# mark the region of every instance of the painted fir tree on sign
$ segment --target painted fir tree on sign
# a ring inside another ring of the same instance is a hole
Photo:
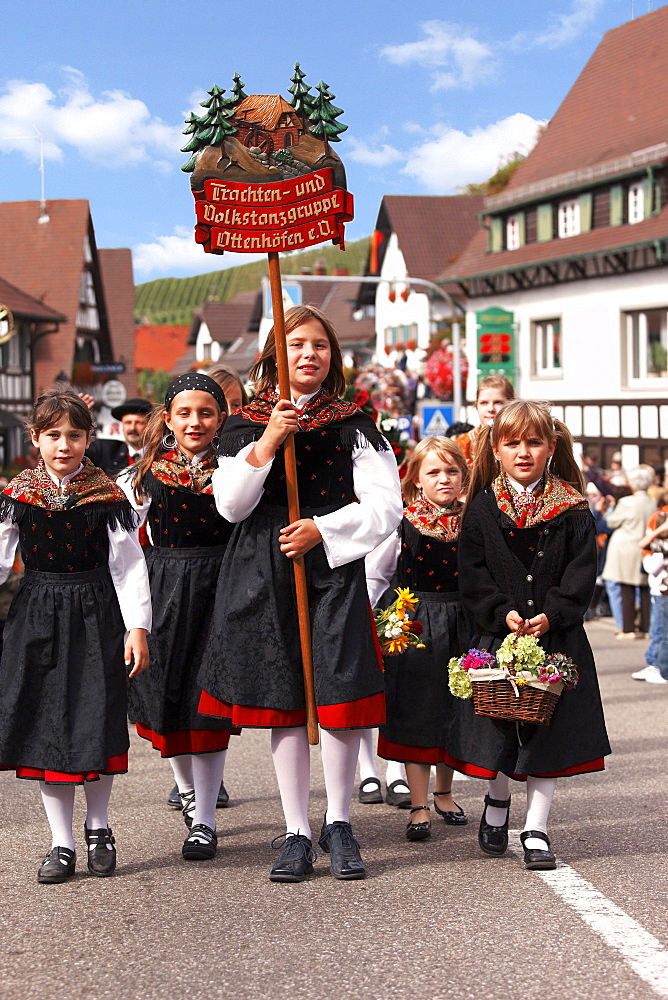
[[[323,80],[312,90],[298,62],[286,90],[290,96],[245,93],[243,80],[235,72],[229,96],[216,84],[209,89],[208,98],[199,105],[204,111],[189,114],[183,134],[190,138],[181,151],[192,154],[181,169],[190,174],[197,215],[196,238],[207,252],[250,252],[298,249],[331,240],[343,247],[343,223],[352,219],[352,196],[347,192],[344,166],[332,147],[348,127],[339,120],[345,112],[334,104],[335,96]]]

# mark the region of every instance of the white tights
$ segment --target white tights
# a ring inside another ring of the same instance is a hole
[[[271,738],[271,750],[284,812],[287,832],[311,837],[308,810],[310,783],[310,751],[306,727],[273,728]],[[332,732],[320,729],[321,753],[327,799],[326,822],[330,823],[338,821],[350,822],[350,802],[355,782],[355,772],[359,750],[360,734],[358,730]]]
[[[195,811],[193,817],[193,825],[204,824],[214,831],[216,827],[216,801],[223,776],[227,750],[197,754],[184,754],[169,758],[180,794],[195,791]]]
[[[547,833],[547,825],[552,801],[556,787],[556,778],[540,778],[532,776],[528,776],[526,784],[527,804],[527,810],[523,831],[531,830],[540,831]],[[488,793],[491,799],[506,800],[510,796],[509,777],[500,771],[496,778],[489,781]],[[493,826],[502,826],[507,820],[507,809],[488,806],[486,810],[486,821]],[[530,838],[524,843],[527,848],[545,849],[545,842],[536,838]]]
[[[51,784],[40,781],[40,790],[44,807],[52,836],[52,847],[61,847],[74,850],[73,821],[74,803],[76,784],[61,785]],[[87,810],[86,815],[86,825],[89,830],[108,828],[108,806],[113,783],[113,775],[102,774],[97,781],[84,781]]]
[[[373,778],[380,780],[373,743],[374,739],[374,730],[370,729],[359,730],[360,736],[359,763],[360,784],[366,779]],[[408,790],[404,766],[401,762],[388,760],[385,779],[388,787],[395,781],[402,781]]]

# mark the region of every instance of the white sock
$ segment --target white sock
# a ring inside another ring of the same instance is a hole
[[[63,847],[71,850],[75,849],[73,833],[73,815],[75,788],[75,784],[60,785],[50,784],[40,781],[40,790],[43,804],[52,835],[52,847]]]
[[[552,801],[556,786],[556,778],[541,778],[529,776],[527,780],[527,810],[526,819],[523,830],[541,831],[547,833],[547,824]],[[545,850],[546,846],[544,841],[538,838],[528,838],[525,842],[524,846],[529,849]]]
[[[361,785],[368,779],[376,779],[380,782],[380,776],[377,765],[374,749],[374,730],[370,729],[365,729],[360,731],[360,746],[358,758],[360,781]]]
[[[192,770],[195,795],[195,809],[193,817],[193,825],[204,824],[212,830],[216,830],[216,804],[225,758],[226,750],[216,752],[196,754],[192,754]]]
[[[89,830],[108,829],[108,806],[113,784],[113,775],[101,774],[99,780],[84,782],[84,790],[86,798],[86,825]],[[112,850],[112,845],[107,845],[108,849]]]
[[[177,786],[181,794],[193,791],[194,787],[192,762],[193,758],[193,754],[183,754],[169,758],[169,762],[172,768]]]
[[[360,742],[360,730],[338,731],[334,732],[321,729],[321,753],[327,799],[326,823],[331,823],[339,821],[350,822],[350,802],[355,782],[355,774]]]
[[[386,786],[389,787],[393,782],[398,781],[402,782],[405,786],[405,790],[408,792],[408,786],[406,777],[404,763],[397,761],[387,761],[386,778]]]
[[[272,728],[271,739],[271,751],[284,813],[287,833],[300,834],[311,839],[311,830],[308,818],[308,811],[310,784],[310,751],[306,728],[302,727]]]
[[[507,800],[510,795],[510,780],[508,776],[502,772],[498,772],[497,777],[489,781],[488,790],[489,797],[500,801]],[[501,827],[506,823],[508,816],[508,809],[490,806],[486,806],[485,821],[492,826]]]

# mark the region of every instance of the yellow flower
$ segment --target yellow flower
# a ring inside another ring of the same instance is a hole
[[[401,653],[408,647],[409,643],[408,637],[402,634],[401,636],[391,639],[387,646],[387,652],[391,655],[395,655]]]
[[[398,596],[396,602],[397,611],[402,611],[407,608],[412,611],[413,606],[418,604],[419,600],[415,597],[408,588],[397,588],[395,592],[396,592]]]
[[[526,678],[516,677],[515,682],[518,686],[522,686],[527,684],[527,682]]]

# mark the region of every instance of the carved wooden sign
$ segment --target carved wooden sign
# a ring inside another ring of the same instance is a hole
[[[315,95],[304,82],[304,74],[297,63],[290,88],[290,103],[278,95],[245,95],[239,75],[235,74],[231,95],[225,98],[225,91],[215,85],[208,92],[210,98],[201,104],[206,114],[189,116],[184,134],[193,135],[182,151],[193,154],[181,169],[190,173],[196,212],[195,238],[206,252],[220,254],[227,250],[238,253],[275,252],[302,249],[330,240],[344,248],[344,223],[353,219],[353,195],[347,191],[344,165],[330,146],[347,127],[336,120],[344,113],[333,104],[334,96],[324,82],[317,84]]]

